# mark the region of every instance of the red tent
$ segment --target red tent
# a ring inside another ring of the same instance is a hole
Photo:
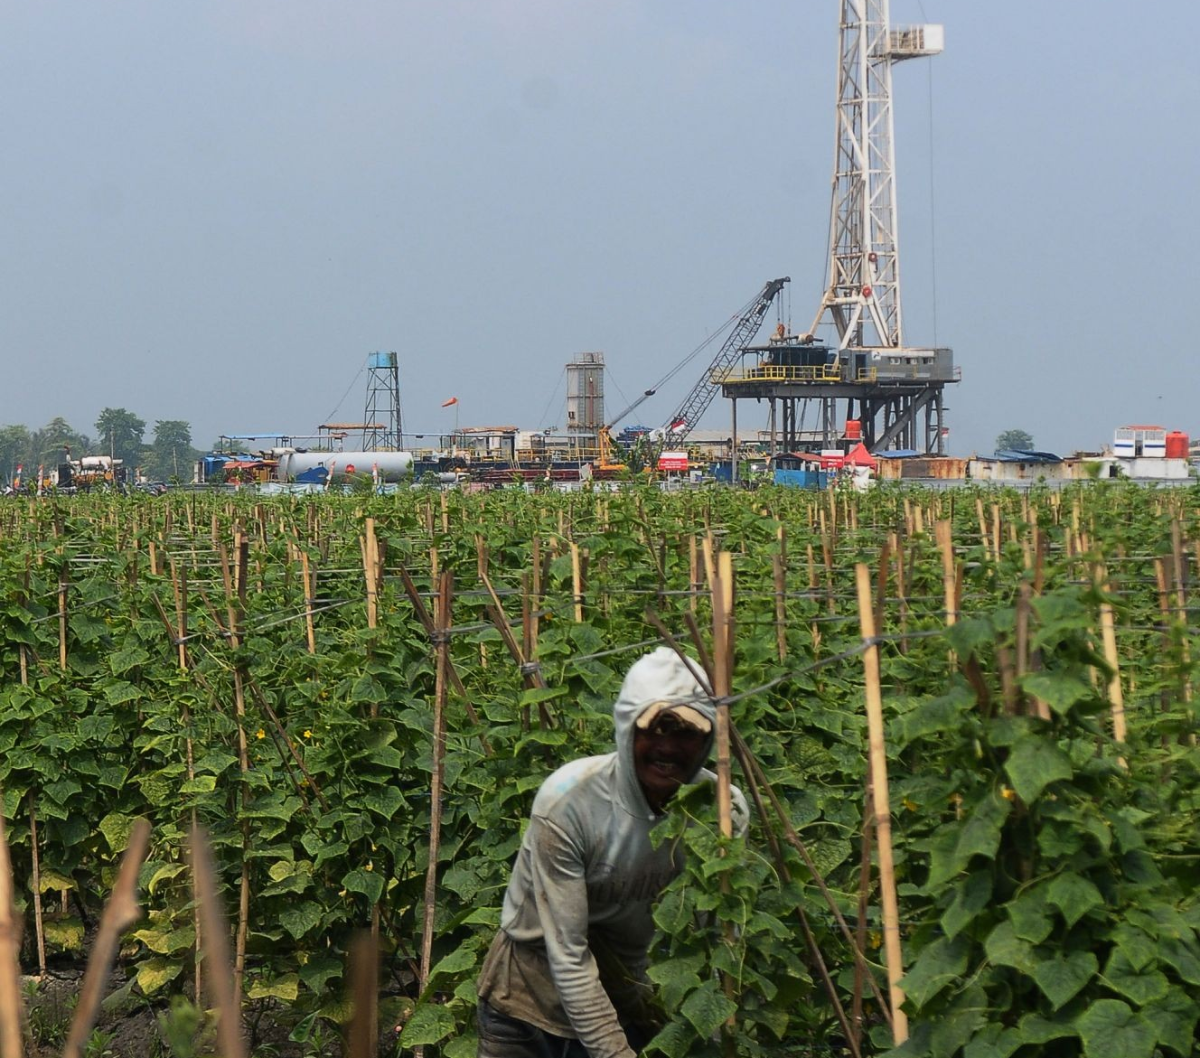
[[[843,461],[843,465],[868,467],[874,469],[877,465],[877,460],[870,453],[864,444],[860,442],[846,455]]]

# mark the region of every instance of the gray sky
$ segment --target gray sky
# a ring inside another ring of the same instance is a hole
[[[605,352],[613,412],[661,378],[776,275],[792,276],[783,307],[797,330],[809,328],[825,281],[836,67],[837,1],[751,0],[209,0],[188,4],[146,0],[0,0],[0,111],[4,140],[0,422],[40,426],[57,414],[89,434],[101,407],[124,406],[146,419],[188,419],[199,447],[223,433],[310,431],[328,418],[361,419],[367,354],[381,348],[399,352],[405,429],[435,432],[454,425],[441,401],[457,395],[461,424],[561,424],[563,364],[577,351]],[[1200,434],[1196,379],[1200,324],[1197,271],[1200,81],[1195,3],[1161,3],[893,0],[892,23],[943,22],[947,52],[898,66],[894,76],[903,302],[908,343],[952,345],[964,379],[948,396],[951,452],[990,451],[997,432],[1027,428],[1040,446],[1062,451],[1105,444],[1118,424],[1150,421]],[[632,419],[660,423],[707,365],[707,352]],[[729,407],[722,400],[704,422],[724,425]]]

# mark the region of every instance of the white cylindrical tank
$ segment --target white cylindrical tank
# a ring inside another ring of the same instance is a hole
[[[282,482],[293,481],[307,471],[322,467],[329,471],[330,480],[343,482],[361,476],[372,477],[377,468],[379,480],[385,482],[397,482],[412,475],[413,458],[412,453],[397,451],[355,452],[307,452],[283,451],[278,453],[278,465],[275,471],[275,478]]]

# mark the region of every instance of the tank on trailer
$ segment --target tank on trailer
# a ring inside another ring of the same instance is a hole
[[[306,473],[322,468],[328,471],[329,480],[343,482],[364,476],[371,477],[377,472],[380,482],[397,482],[412,476],[413,453],[400,451],[344,452],[302,452],[280,448],[273,452],[279,461],[275,471],[275,479],[282,482],[294,481]]]

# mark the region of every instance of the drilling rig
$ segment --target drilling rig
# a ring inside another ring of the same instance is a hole
[[[943,50],[943,26],[890,27],[887,0],[840,0],[838,81],[828,283],[809,334],[777,333],[768,344],[741,349],[741,361],[713,373],[731,402],[736,433],[738,399],[767,400],[772,452],[818,446],[832,448],[848,433],[836,409],[845,400],[845,417],[870,450],[910,449],[929,454],[944,454],[944,387],[960,380],[950,348],[907,346],[902,329],[892,98],[892,66],[899,61],[936,55]],[[817,336],[818,328],[832,322],[837,338],[823,343]],[[807,431],[803,425],[812,409],[817,410]]]

